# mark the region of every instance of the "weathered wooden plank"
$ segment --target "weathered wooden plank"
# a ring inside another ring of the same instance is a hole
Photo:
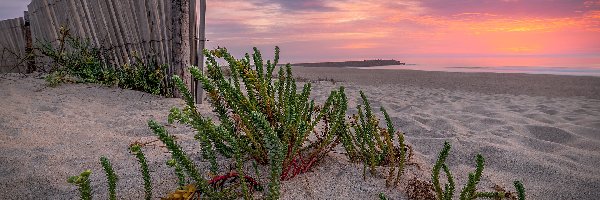
[[[128,31],[124,23],[125,18],[124,13],[129,11],[124,10],[124,6],[123,1],[117,0],[113,0],[113,4],[115,12],[114,11],[115,18],[115,22],[114,26],[118,29],[118,32],[120,36],[119,47],[121,50],[123,59],[123,63],[120,64],[122,65],[128,63],[131,56],[131,47],[127,44],[129,44],[129,40]]]
[[[151,46],[153,50],[160,59],[161,63],[167,63],[168,61],[165,56],[166,56],[162,42],[162,33],[161,29],[164,28],[163,24],[161,23],[159,15],[163,14],[162,11],[161,1],[157,0],[151,0],[150,12],[148,12],[150,20],[151,37],[150,41],[152,45]]]
[[[133,28],[132,29],[132,38],[136,48],[137,53],[143,58],[147,57],[146,53],[143,47],[140,30],[141,25],[138,13],[139,13],[140,9],[136,3],[141,1],[132,1],[131,3],[130,1],[131,15],[131,20]]]
[[[9,37],[8,44],[8,50],[12,53],[10,54],[14,54],[10,57],[13,58],[13,62],[14,62],[16,58],[14,57],[18,56],[17,43],[16,45],[15,37],[16,39],[14,28],[19,24],[15,23],[18,21],[14,19],[10,19],[12,20],[7,20],[8,27],[7,28],[8,33]]]
[[[33,44],[36,45],[37,37],[39,37],[40,33],[39,34],[40,27],[40,23],[38,19],[39,12],[40,12],[36,2],[40,2],[38,1],[33,1],[27,6],[28,8],[30,20],[31,34]]]
[[[8,40],[8,35],[6,34],[6,30],[4,24],[5,22],[6,24],[6,20],[2,20],[4,21],[0,21],[0,44],[1,46],[4,42],[4,41]]]
[[[197,20],[197,15],[196,11],[197,5],[196,6],[197,2],[196,0],[189,0],[189,36],[190,52],[190,56],[189,61],[190,59],[190,65],[197,65],[196,57],[197,43],[197,39],[196,41],[197,35],[197,23],[195,23]]]
[[[172,55],[173,51],[173,37],[172,32],[174,31],[172,17],[173,19],[173,12],[172,7],[173,1],[167,1],[165,5],[166,12],[164,14],[164,24],[166,24],[164,34],[165,40],[163,41],[166,49],[166,55],[168,59],[169,65],[169,66],[173,66],[174,65],[173,61],[173,57],[177,55]]]
[[[70,25],[69,21],[66,16],[68,11],[66,10],[65,9],[64,0],[53,0],[55,1],[53,7],[55,10],[57,17],[57,21],[58,25],[63,27],[69,29],[70,32],[75,32],[74,33],[76,37],[76,31],[77,30],[73,31],[73,29]]]
[[[19,24],[17,28],[15,30],[17,37],[18,45],[18,49],[22,57],[26,56],[25,55],[25,43],[24,32],[25,24],[24,17],[20,17],[19,20]]]
[[[134,5],[135,15],[137,26],[137,37],[138,41],[140,44],[141,51],[141,55],[143,55],[147,58],[150,54],[150,32],[147,14],[146,15],[147,9],[146,10],[147,4],[146,5],[147,0],[142,0],[144,1],[134,1]]]
[[[39,34],[37,33],[38,31],[39,24],[37,18],[37,13],[39,12],[37,7],[35,7],[35,1],[33,1],[29,3],[27,7],[28,9],[30,24],[31,36],[32,44],[35,48],[36,44],[36,38]],[[34,57],[34,62],[36,66],[39,66],[40,65],[39,58],[40,57]]]
[[[134,35],[135,25],[132,13],[133,9],[131,8],[130,1],[119,1],[121,4],[122,11],[121,16],[122,20],[121,21],[123,25],[126,38],[125,43],[126,41],[126,48],[128,49],[129,59],[130,63],[133,58],[133,55],[139,54],[138,52],[137,45],[134,39]]]
[[[46,34],[52,34],[47,38],[57,38],[58,36],[57,29],[54,27],[58,27],[60,25],[56,24],[56,21],[53,8],[53,6],[49,4],[55,2],[52,0],[43,0],[43,6],[47,13],[46,19],[48,20],[48,23],[44,25],[46,26],[45,30],[49,32]]]
[[[53,33],[54,29],[50,27],[54,27],[47,1],[46,0],[42,0],[41,2],[40,0],[40,7],[43,11],[42,16],[39,18],[43,21],[42,26],[42,39],[51,43],[50,38],[54,38],[54,36],[57,35]]]
[[[112,25],[113,23],[111,14],[109,11],[111,8],[108,7],[107,1],[102,1],[104,2],[100,2],[100,7],[102,11],[104,18],[105,22],[104,27],[106,35],[108,39],[104,44],[105,45],[107,49],[109,49],[113,56],[112,60],[112,64],[117,65],[120,63],[120,58],[118,50],[115,47],[118,43],[114,29]]]
[[[107,50],[106,55],[106,60],[112,63],[115,59],[114,51],[110,51],[109,49],[111,42],[111,36],[108,32],[108,28],[107,27],[109,22],[100,4],[100,1],[90,0],[87,8],[90,14],[90,20],[95,21],[93,22],[95,31],[94,33],[99,47]]]
[[[173,46],[171,48],[172,63],[173,73],[178,76],[182,79],[184,84],[189,88],[191,88],[191,76],[186,69],[190,64],[190,37],[189,31],[190,13],[189,0],[172,0],[171,11],[171,25],[172,42]],[[183,95],[177,91],[173,93],[176,97],[180,97]]]
[[[59,34],[56,36],[60,36],[60,29],[61,27],[65,28],[69,28],[67,23],[66,25],[65,22],[66,21],[64,15],[65,12],[62,12],[62,8],[60,4],[62,3],[62,0],[53,0],[53,2],[51,5],[51,7],[54,13],[55,17],[54,16],[55,21],[55,25],[56,25],[55,29],[57,34]]]
[[[70,16],[72,20],[74,23],[73,25],[77,27],[79,34],[80,37],[88,39],[91,37],[88,35],[89,29],[87,26],[88,24],[83,14],[84,13],[82,8],[83,2],[81,1],[71,0],[67,0],[67,3],[69,7]]]
[[[135,2],[140,2],[138,1],[133,1],[129,2],[129,9],[130,7],[131,11],[129,14],[130,18],[131,30],[132,41],[134,45],[134,47],[138,55],[144,58],[146,55],[142,47],[142,43],[141,42],[139,29],[140,25],[138,17],[139,8],[137,8]]]
[[[111,25],[113,29],[115,35],[116,43],[113,47],[117,50],[120,60],[120,62],[116,65],[121,66],[127,62],[128,53],[127,50],[123,44],[124,44],[125,37],[123,32],[123,28],[121,27],[120,18],[118,12],[118,8],[119,9],[114,0],[108,0],[109,10],[109,11],[111,15],[112,23]]]
[[[99,6],[105,22],[104,23],[104,28],[108,40],[104,43],[106,47],[106,48],[110,50],[112,55],[113,55],[112,59],[112,64],[119,65],[120,65],[121,62],[120,53],[116,48],[118,44],[118,37],[115,32],[114,26],[111,26],[115,23],[114,22],[112,14],[111,7],[109,7],[108,1],[99,1]]]
[[[171,68],[172,63],[171,62],[170,49],[170,45],[168,41],[169,39],[169,26],[170,22],[168,17],[170,12],[170,3],[162,1],[158,1],[158,20],[156,25],[158,29],[159,38],[157,40],[160,47],[160,52],[162,56],[163,60],[169,67],[168,73],[171,74],[173,70]]]
[[[88,28],[89,32],[88,37],[90,37],[94,45],[99,46],[100,46],[99,39],[96,29],[98,27],[98,23],[99,21],[96,16],[94,12],[90,11],[90,1],[95,1],[93,0],[83,0],[81,5],[84,18],[84,21],[87,21]]]

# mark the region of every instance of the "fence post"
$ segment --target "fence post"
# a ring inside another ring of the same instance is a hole
[[[26,69],[26,73],[33,73],[36,69],[35,64],[35,60],[33,52],[33,48],[32,37],[31,32],[30,19],[28,11],[24,11],[24,23],[22,27],[22,30],[25,42],[25,49]]]
[[[203,71],[204,69],[204,56],[203,51],[205,47],[205,40],[206,42],[205,33],[205,24],[206,4],[206,0],[197,0],[199,5],[199,13],[196,13],[196,15],[199,15],[197,24],[196,29],[197,41],[196,39],[197,45],[196,51],[197,55],[196,60],[198,68]],[[202,86],[199,80],[195,80],[196,91],[195,92],[196,103],[201,105],[203,98],[203,91]]]
[[[186,86],[191,89],[191,76],[187,68],[190,66],[190,39],[189,21],[190,11],[189,6],[190,0],[173,0],[171,5],[172,21],[172,52],[171,56],[172,61],[173,75],[177,75],[180,76]],[[175,88],[173,89],[175,97],[182,97],[182,94]]]

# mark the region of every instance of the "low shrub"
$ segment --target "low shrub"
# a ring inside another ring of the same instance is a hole
[[[379,127],[379,119],[373,114],[372,109],[366,96],[361,90],[360,92],[362,103],[357,106],[358,114],[353,116],[350,123],[353,131],[348,130],[341,132],[342,136],[342,143],[350,160],[364,162],[363,175],[365,177],[367,165],[371,174],[375,174],[375,167],[386,165],[390,168],[388,177],[386,182],[386,186],[397,185],[403,172],[406,159],[406,148],[404,144],[404,135],[400,131],[396,132],[395,127],[386,111],[382,106],[380,109],[385,118],[387,127],[383,128]],[[397,135],[398,146],[394,146],[394,134]]]
[[[261,178],[257,168],[257,164],[266,165],[270,168],[268,190],[264,192],[267,199],[278,199],[280,195],[280,181],[285,181],[308,171],[341,142],[350,160],[364,163],[364,177],[368,167],[371,174],[376,174],[375,166],[388,166],[390,170],[386,182],[386,186],[397,185],[403,173],[405,163],[408,159],[407,152],[408,146],[404,144],[404,134],[395,128],[385,108],[380,109],[386,121],[386,127],[379,127],[379,120],[374,114],[365,94],[360,91],[362,104],[357,106],[358,113],[347,120],[347,99],[343,87],[333,90],[322,105],[315,104],[314,100],[310,100],[311,84],[307,82],[299,91],[290,64],[278,69],[277,77],[273,75],[279,59],[279,48],[275,47],[275,61],[263,62],[261,54],[255,47],[253,55],[246,54],[243,59],[236,59],[224,48],[203,51],[207,59],[207,71],[203,72],[195,67],[190,67],[191,76],[200,81],[207,95],[217,120],[204,116],[198,111],[192,95],[179,76],[172,77],[175,86],[181,93],[186,103],[184,107],[171,109],[168,118],[168,124],[177,122],[195,129],[195,138],[200,145],[202,158],[210,162],[211,179],[206,178],[190,157],[160,123],[150,120],[147,124],[169,151],[172,159],[167,162],[168,166],[173,168],[178,179],[178,188],[163,199],[233,199],[238,198],[251,199],[255,197],[254,192],[263,191],[260,183],[246,173],[243,166],[248,162],[252,162],[256,178]],[[436,199],[452,199],[454,192],[454,181],[448,167],[445,162],[450,150],[450,144],[446,142],[432,171],[432,184],[417,180],[410,182],[409,196],[423,194],[430,198],[428,191],[435,191]],[[506,193],[496,192],[477,192],[476,187],[482,174],[484,163],[483,157],[479,155],[477,159],[477,170],[469,176],[469,182],[463,189],[460,196],[461,200],[481,197],[498,198],[505,197]],[[152,192],[149,171],[142,149],[143,145],[135,144],[130,147],[140,163],[147,199],[151,198]],[[68,180],[80,187],[82,199],[90,191],[88,177],[90,172]],[[235,169],[222,174],[216,157],[229,158],[235,160]],[[222,68],[217,64],[217,59],[223,59],[229,64],[228,76],[224,75]],[[448,182],[442,191],[439,179],[440,169],[445,171]],[[524,199],[524,190],[521,182],[514,182],[520,199]],[[385,199],[385,195],[381,193],[378,197]]]
[[[215,50],[204,52],[207,58],[207,73],[203,73],[195,67],[190,68],[192,76],[201,81],[211,104],[219,120],[218,124],[198,113],[192,96],[179,77],[174,76],[175,85],[182,93],[187,104],[184,108],[173,108],[169,116],[169,122],[177,122],[191,126],[197,131],[196,139],[201,143],[203,157],[211,162],[211,170],[214,174],[219,170],[215,160],[217,154],[227,157],[236,156],[236,159],[248,157],[260,164],[269,164],[271,170],[269,188],[269,198],[279,197],[279,181],[289,179],[307,171],[326,155],[339,141],[339,132],[344,130],[345,120],[346,102],[342,87],[339,91],[332,91],[329,97],[323,105],[319,106],[309,99],[311,87],[307,82],[299,93],[290,65],[279,69],[277,79],[273,80],[273,73],[279,57],[279,48],[275,49],[275,61],[263,63],[261,53],[256,48],[253,55],[254,69],[250,64],[250,54],[239,60],[232,57],[224,47]],[[228,62],[230,75],[227,80],[215,59],[222,58]],[[312,134],[318,139],[312,142],[307,138]],[[316,126],[322,126],[321,132],[317,132]],[[238,169],[238,174],[243,170]]]
[[[437,160],[432,170],[432,180],[436,195],[438,200],[449,200],[453,199],[455,187],[454,179],[449,168],[445,163],[447,157],[451,148],[450,142],[445,142],[443,148],[440,152]],[[475,172],[469,173],[469,177],[468,181],[463,188],[460,194],[460,200],[470,200],[478,198],[484,198],[497,199],[508,198],[515,199],[514,194],[505,191],[485,192],[481,192],[477,191],[477,185],[479,182],[484,169],[485,158],[479,154],[476,157],[476,168]],[[523,200],[525,199],[525,192],[523,186],[520,181],[515,181],[514,184],[517,191],[518,199]],[[440,174],[440,169],[443,169],[446,175],[448,183],[445,184],[443,190],[440,184],[439,176]]]
[[[156,59],[151,58],[143,59],[134,52],[132,61],[122,66],[111,66],[107,60],[107,57],[102,49],[95,47],[87,40],[71,36],[67,28],[61,28],[57,46],[49,42],[38,42],[37,49],[44,55],[50,58],[54,64],[45,78],[49,86],[54,87],[62,83],[69,82],[95,83],[142,91],[157,95],[171,96],[171,90],[165,78],[166,74],[167,66],[157,63]]]

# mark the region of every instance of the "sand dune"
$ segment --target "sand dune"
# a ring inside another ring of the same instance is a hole
[[[322,103],[331,90],[344,85],[348,94],[350,113],[355,113],[359,90],[365,91],[374,109],[384,106],[399,129],[406,133],[406,140],[415,150],[414,162],[423,167],[419,170],[416,166],[409,166],[403,181],[413,177],[429,180],[431,166],[445,141],[451,141],[453,148],[447,161],[461,188],[475,165],[474,156],[480,152],[486,159],[486,166],[479,189],[490,190],[496,184],[514,192],[512,181],[521,180],[526,188],[529,199],[595,199],[600,196],[600,131],[600,83],[600,78],[510,74],[472,74],[427,72],[341,69],[299,68],[295,71],[300,80],[313,82],[313,98]],[[93,170],[92,183],[97,200],[106,198],[106,185],[98,159],[102,154],[109,157],[121,179],[117,191],[119,196],[126,199],[138,199],[144,196],[137,163],[126,147],[133,141],[151,141],[155,138],[146,125],[147,119],[155,119],[165,124],[169,108],[184,104],[181,100],[158,97],[140,92],[85,84],[68,84],[53,88],[46,88],[42,79],[9,74],[0,77],[0,192],[0,199],[77,199],[76,188],[66,183],[66,178],[89,168]],[[380,175],[362,180],[362,165],[347,162],[339,147],[312,171],[282,183],[282,199],[377,199],[377,194],[383,192],[393,199],[407,199],[403,188],[385,188],[384,168],[379,169]],[[155,196],[164,196],[169,188],[174,188],[176,180],[172,172],[164,163],[169,155],[157,144],[146,149],[155,187]],[[198,148],[189,129],[178,125],[168,129],[179,137],[189,151],[197,157]],[[316,81],[330,77],[341,82]],[[211,112],[207,104],[201,106],[203,113]],[[202,167],[207,164],[198,160]]]

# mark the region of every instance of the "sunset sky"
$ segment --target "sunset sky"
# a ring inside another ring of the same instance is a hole
[[[552,58],[568,58],[590,63],[600,68],[600,0],[217,0],[208,0],[207,19],[207,47],[225,46],[238,55],[247,52],[254,46],[270,53],[276,44],[282,48],[282,57],[291,62],[361,59],[401,59],[415,57],[445,57],[449,58],[480,57],[534,56]],[[28,1],[18,0],[2,0],[0,7],[0,18],[11,18],[19,16],[26,7]]]
[[[408,0],[307,0],[303,1],[291,0],[237,0],[209,1],[207,15],[207,37],[210,41],[207,47],[224,46],[238,53],[249,51],[252,46],[257,46],[264,50],[270,50],[275,45],[279,45],[285,57],[293,61],[311,61],[379,58],[430,57],[480,57],[525,56],[564,57],[598,60],[600,53],[600,1],[596,0]]]

